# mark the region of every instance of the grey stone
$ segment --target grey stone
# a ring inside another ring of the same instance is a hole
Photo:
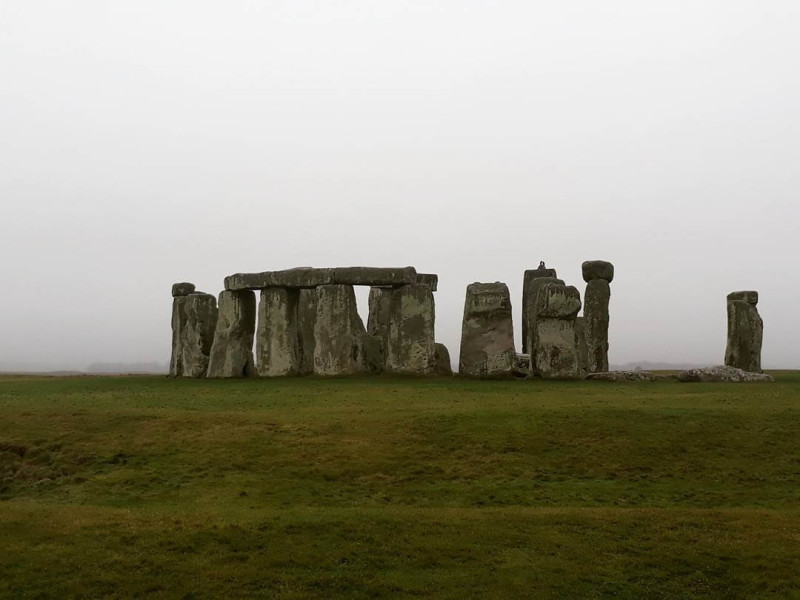
[[[574,379],[582,376],[576,340],[575,325],[576,316],[581,307],[579,291],[574,287],[553,283],[547,283],[539,287],[535,304],[536,321],[533,325],[533,333],[531,340],[533,351],[531,363],[533,373],[544,378],[559,379]]]
[[[759,299],[759,295],[757,291],[736,291],[728,294],[727,299],[728,302],[737,301],[741,301],[745,302],[754,306],[758,304]]]
[[[592,279],[587,283],[584,300],[584,337],[586,345],[586,370],[592,373],[608,371],[609,367],[608,356],[609,342],[608,342],[610,290],[608,281],[601,279]]]
[[[614,267],[612,263],[605,261],[595,260],[593,261],[587,261],[582,264],[582,272],[584,280],[587,283],[593,280],[600,279],[604,280],[608,282],[612,282],[614,277]]]
[[[440,343],[435,343],[435,374],[439,376],[452,376],[453,374],[450,354],[449,351],[445,345]]]
[[[530,354],[524,353],[515,353],[513,362],[512,373],[515,377],[522,378],[528,378],[531,374],[531,358]]]
[[[523,353],[533,354],[532,338],[533,334],[533,328],[537,318],[535,304],[539,288],[548,283],[552,283],[564,285],[564,281],[555,277],[545,276],[538,276],[529,279],[523,286],[523,305],[522,309],[523,321]],[[555,272],[554,268],[547,271]]]
[[[386,360],[385,355],[384,339],[368,333],[364,338],[364,354],[367,372],[373,374],[380,374],[384,372]]]
[[[299,374],[301,361],[297,317],[297,309],[299,297],[299,290],[286,288],[270,287],[262,290],[258,311],[258,323],[256,339],[256,357],[258,373],[263,377],[272,377]]]
[[[211,347],[213,342],[217,319],[217,313],[216,298],[212,295],[204,293],[194,293],[183,297],[183,306],[182,311],[185,318],[181,338],[182,376],[187,377],[200,378],[206,375]]]
[[[690,369],[679,373],[678,380],[684,382],[711,382],[734,383],[765,382],[773,382],[774,380],[771,376],[763,373],[749,372],[730,366],[718,366],[716,367],[697,369]]]
[[[424,375],[432,374],[435,369],[435,343],[434,339],[435,305],[433,293],[430,284],[411,284],[394,288],[390,291],[391,299],[388,336],[385,348],[386,372],[395,374]]]
[[[651,382],[667,378],[647,371],[634,370],[630,371],[621,370],[623,371],[611,371],[591,373],[586,376],[587,380],[594,381],[631,382],[644,381]]]
[[[411,266],[400,268],[360,267],[338,267],[334,269],[334,279],[333,283],[345,285],[388,286],[396,286],[417,283],[417,274],[415,269]]]
[[[736,367],[745,371],[757,373],[761,373],[761,355],[763,336],[763,322],[758,312],[756,305],[758,298],[757,292],[736,292],[728,296],[727,307],[727,316],[728,328],[725,361],[726,366]]]
[[[580,369],[585,372],[588,371],[588,349],[586,341],[585,326],[585,320],[583,316],[576,317],[575,323],[576,343],[578,351],[579,365]]]
[[[482,378],[510,376],[513,368],[514,354],[513,328],[510,296],[507,285],[503,283],[475,283],[467,287],[463,320],[459,364],[459,375]]]
[[[367,368],[364,353],[364,340],[366,333],[363,323],[358,315],[353,287],[349,285],[324,285],[317,288],[317,309],[314,327],[314,372],[319,375],[327,376],[346,375],[365,372]]]
[[[196,291],[196,287],[193,283],[185,282],[180,282],[172,285],[172,296],[177,297],[186,296]]]
[[[391,316],[392,287],[370,287],[369,300],[368,299],[369,307],[367,329],[368,333],[378,337],[383,340],[385,345],[389,332],[389,324]]]
[[[249,290],[241,291],[224,291],[220,293],[218,304],[218,318],[213,341],[210,352],[207,378],[226,378],[251,376],[256,374],[253,353],[253,348],[256,320],[256,302],[255,293]]]
[[[438,274],[429,274],[417,273],[416,283],[428,285],[430,286],[432,291],[436,293],[438,286]]]
[[[183,341],[187,318],[185,309],[186,297],[182,296],[173,296],[172,313],[171,321],[172,333],[171,355],[169,375],[172,377],[179,377],[183,375]]]
[[[305,375],[314,374],[314,354],[315,342],[314,333],[317,311],[317,292],[315,288],[304,288],[298,290],[297,311],[297,327],[298,343],[300,358],[299,373]]]
[[[522,313],[522,352],[526,353],[531,350],[528,346],[529,338],[529,322],[530,316],[529,312],[526,308],[535,301],[537,288],[539,284],[534,284],[534,280],[548,277],[548,281],[557,281],[563,284],[563,281],[557,280],[557,274],[555,269],[546,268],[544,261],[542,261],[537,269],[525,270],[523,280]]]
[[[277,271],[269,271],[258,273],[239,273],[226,277],[224,282],[226,290],[243,290],[247,289],[256,290],[272,287],[297,288],[313,288],[320,285],[333,284],[334,269],[326,268],[298,267],[290,269]]]

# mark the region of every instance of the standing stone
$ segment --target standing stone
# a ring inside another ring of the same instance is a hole
[[[352,285],[325,285],[317,288],[317,308],[314,326],[314,372],[319,375],[329,376],[338,375],[346,375],[365,372],[367,368],[364,353],[364,339],[366,331],[357,310],[355,295]]]
[[[435,368],[435,345],[434,336],[435,306],[433,293],[430,284],[410,284],[391,289],[391,298],[388,335],[385,352],[386,371],[390,373],[421,375],[433,374]]]
[[[209,358],[217,321],[217,312],[216,299],[213,295],[196,292],[183,297],[182,317],[186,320],[182,325],[181,348],[182,376],[187,377],[200,378],[205,376],[208,368]]]
[[[575,324],[576,344],[578,350],[579,364],[581,371],[585,372],[588,371],[588,350],[586,342],[585,325],[585,318],[581,316],[576,318]]]
[[[314,350],[315,346],[314,333],[317,311],[317,292],[315,288],[309,288],[307,289],[300,289],[298,293],[297,312],[297,330],[300,359],[299,373],[305,375],[314,374]]]
[[[218,304],[218,319],[213,342],[210,353],[207,378],[226,378],[251,376],[255,374],[253,348],[256,320],[256,300],[254,291],[245,290],[241,291],[224,291],[220,293]]]
[[[440,343],[435,343],[435,374],[439,376],[452,376],[453,374],[451,360],[449,351],[445,345]]]
[[[262,290],[258,311],[258,325],[256,339],[256,354],[258,374],[263,377],[272,377],[299,374],[301,358],[298,343],[297,308],[300,290],[277,287],[270,287]]]
[[[725,365],[753,373],[761,373],[761,353],[763,337],[763,322],[756,307],[758,302],[758,291],[741,291],[732,293],[727,296],[727,311],[728,325],[727,344],[725,356]]]
[[[463,320],[459,364],[459,374],[470,377],[497,377],[510,376],[513,368],[515,351],[513,337],[513,330],[510,295],[507,285],[503,283],[476,283],[467,286]]]
[[[523,295],[524,301],[522,312],[527,323],[527,327],[525,335],[523,339],[525,342],[524,346],[527,352],[522,352],[533,356],[535,339],[533,333],[537,316],[536,313],[536,300],[538,292],[541,286],[550,283],[565,285],[564,281],[555,277],[545,276],[531,278],[527,286],[528,293]],[[552,268],[547,270],[555,272]]]
[[[391,316],[392,288],[386,287],[371,287],[369,295],[369,309],[367,327],[368,333],[380,339],[385,346],[388,341],[389,329],[389,324]]]
[[[587,261],[582,264],[583,277],[587,284],[584,299],[584,334],[586,346],[586,370],[591,373],[598,372],[605,372],[609,370],[608,353],[609,345],[608,341],[610,290],[610,284],[614,276],[614,268],[611,263],[604,261]]]
[[[186,313],[185,309],[186,297],[182,295],[176,296],[174,293],[175,289],[173,285],[173,298],[171,324],[172,332],[172,345],[171,352],[170,369],[169,373],[170,377],[179,377],[183,375],[183,339],[185,334],[186,320]]]
[[[534,286],[534,280],[542,278],[556,278],[557,274],[555,269],[546,268],[544,261],[541,261],[539,267],[534,270],[526,270],[524,273],[523,283],[522,312],[522,353],[526,353],[530,351],[528,344],[529,332],[531,325],[529,321],[531,316],[526,308],[535,301],[538,284]]]
[[[532,368],[535,374],[545,378],[580,378],[582,374],[580,369],[575,330],[575,319],[581,307],[580,293],[575,287],[552,283],[548,283],[539,288],[536,299],[536,320],[532,336],[534,351],[532,358]]]

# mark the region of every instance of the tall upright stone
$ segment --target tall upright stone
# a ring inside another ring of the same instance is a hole
[[[588,350],[586,342],[585,325],[585,321],[584,317],[580,316],[575,319],[575,326],[576,344],[578,352],[579,361],[579,365],[582,372],[588,372]]]
[[[586,346],[586,370],[591,373],[600,372],[605,372],[609,370],[608,354],[609,345],[608,341],[610,290],[610,284],[614,276],[614,268],[611,263],[604,261],[588,261],[583,263],[582,268],[583,277],[587,284],[584,299],[584,334]]]
[[[207,378],[228,378],[252,376],[256,374],[253,353],[253,348],[256,320],[256,302],[255,293],[249,290],[235,291],[226,290],[220,293],[218,303],[218,318],[213,342],[210,352]]]
[[[212,346],[217,322],[217,312],[216,299],[213,295],[199,292],[194,292],[184,297],[181,312],[181,319],[185,319],[181,325],[182,332],[180,344],[181,348],[181,375],[185,377],[201,378],[205,376],[208,368],[210,351]]]
[[[298,345],[300,357],[299,373],[303,375],[314,374],[314,353],[315,343],[314,332],[317,313],[317,292],[316,288],[306,288],[298,290],[297,313],[297,325]]]
[[[314,373],[325,376],[346,375],[365,372],[367,369],[364,350],[364,341],[366,331],[357,310],[355,295],[352,285],[334,284],[317,287],[316,314],[314,328]]]
[[[386,342],[388,338],[389,330],[389,324],[391,316],[392,293],[393,289],[390,287],[371,287],[370,289],[368,302],[369,308],[367,327],[368,333]]]
[[[522,353],[526,353],[530,352],[530,348],[528,347],[530,322],[531,314],[526,308],[535,301],[537,289],[541,282],[535,284],[534,280],[544,278],[556,278],[557,274],[555,269],[547,268],[544,261],[541,261],[537,269],[527,270],[524,273],[523,283],[522,312],[522,324],[521,328],[522,336]]]
[[[582,374],[575,331],[575,320],[581,308],[580,292],[574,287],[553,283],[549,283],[539,287],[535,304],[537,317],[533,329],[533,342],[534,352],[531,358],[531,365],[534,374],[545,378],[560,379],[580,378]]]
[[[533,333],[537,317],[536,310],[536,300],[538,292],[541,286],[550,283],[565,285],[564,281],[555,277],[547,276],[538,276],[530,279],[527,285],[527,294],[523,293],[523,302],[522,313],[527,325],[523,339],[526,352],[532,356],[534,352],[535,339]],[[556,271],[549,268],[548,271]]]
[[[436,367],[436,350],[434,336],[435,308],[434,298],[431,286],[427,284],[409,284],[390,289],[391,297],[385,352],[386,372],[398,374],[423,375],[433,374]]]
[[[170,377],[178,377],[183,375],[183,352],[182,347],[186,323],[186,314],[185,310],[186,296],[194,292],[196,288],[194,284],[187,282],[180,282],[172,285],[172,295],[173,299],[171,321],[172,334],[170,366],[169,373]]]
[[[297,309],[300,290],[281,287],[269,287],[261,290],[261,296],[258,311],[258,322],[256,338],[256,358],[258,374],[263,377],[272,377],[299,374],[301,359],[298,342]]]
[[[727,317],[728,327],[727,342],[724,365],[741,369],[748,372],[762,373],[761,355],[763,336],[763,322],[757,309],[759,296],[757,291],[741,291],[732,293],[727,296]]]
[[[491,283],[475,283],[467,287],[463,319],[459,363],[459,375],[481,378],[510,376],[513,369],[515,351],[513,337],[513,328],[510,295],[507,285],[499,282]]]

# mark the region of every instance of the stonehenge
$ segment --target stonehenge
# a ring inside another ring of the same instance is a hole
[[[410,266],[395,268],[372,267],[298,268],[254,273],[237,273],[224,278],[224,289],[218,297],[199,291],[189,281],[172,284],[172,341],[169,373],[170,377],[211,378],[359,375],[453,376],[450,351],[435,339],[436,312],[434,295],[438,287],[438,274],[420,273]],[[522,294],[522,353],[515,350],[511,296],[506,283],[472,283],[466,287],[457,374],[471,378],[572,379],[584,378],[591,381],[657,380],[660,376],[635,372],[609,371],[608,353],[609,307],[614,268],[610,262],[595,260],[582,263],[582,276],[586,284],[584,297],[541,261],[538,268],[524,271]],[[768,377],[760,377],[763,323],[757,309],[758,291],[737,291],[727,295],[727,343],[724,367],[682,374],[682,381],[767,381]],[[370,286],[366,327],[357,309],[355,285]]]
[[[761,373],[761,352],[763,336],[763,323],[757,308],[759,296],[757,291],[740,291],[727,294],[727,343],[725,355],[725,366],[737,368],[750,373]]]
[[[590,373],[605,372],[609,370],[608,353],[609,345],[608,341],[610,290],[610,284],[614,276],[614,267],[610,262],[596,260],[584,262],[582,266],[583,279],[587,283],[584,298],[584,315],[582,325],[585,347],[585,369]]]
[[[476,282],[467,287],[462,325],[462,332],[459,363],[459,374],[470,377],[487,378],[509,376],[513,371],[515,354],[510,294],[506,283],[480,283]]]

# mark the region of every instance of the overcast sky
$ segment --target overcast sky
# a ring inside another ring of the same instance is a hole
[[[586,259],[607,259],[617,266],[611,304],[610,361],[723,362],[726,334],[725,295],[732,290],[757,289],[764,323],[764,368],[800,368],[800,240],[800,4],[797,0],[587,1],[307,1],[3,0],[0,4],[0,324],[0,368],[84,368],[91,362],[169,360],[171,283],[187,280],[216,295],[228,273],[302,266],[409,266],[440,274],[436,332],[457,361],[465,287],[473,281],[504,281],[511,290],[519,346],[522,272],[543,260],[583,292],[580,265]]]

